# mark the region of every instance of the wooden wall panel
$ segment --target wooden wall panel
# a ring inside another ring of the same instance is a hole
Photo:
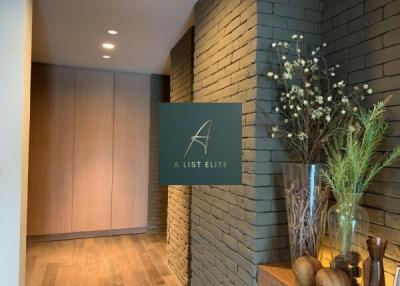
[[[39,64],[33,64],[32,69],[30,140],[28,194],[28,235],[34,235],[64,233],[71,231],[72,198],[72,180],[74,109],[74,70],[69,68],[55,67]]]
[[[134,75],[126,73],[115,73],[115,96],[114,119],[114,152],[113,175],[112,216],[112,228],[117,229],[124,228],[143,227],[147,226],[148,192],[149,160],[149,139],[150,117],[150,77],[142,75]]]
[[[111,229],[111,206],[113,139],[113,115],[114,93],[114,74],[110,72],[104,72],[85,70],[76,70],[76,95],[75,118],[74,153],[74,165],[73,174],[74,178],[73,195],[72,228],[73,232]]]

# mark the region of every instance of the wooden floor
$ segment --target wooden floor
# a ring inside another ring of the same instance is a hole
[[[150,286],[155,285],[182,286],[167,265],[166,252],[166,243],[165,234],[137,234],[118,236],[47,242],[29,242],[27,249],[27,286],[48,286],[52,285],[61,286],[110,286],[115,285]]]

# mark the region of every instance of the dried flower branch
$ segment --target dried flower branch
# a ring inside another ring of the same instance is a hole
[[[311,53],[311,57],[303,58],[300,46],[303,39],[303,35],[292,35],[293,44],[283,42],[273,43],[272,48],[276,51],[279,61],[279,71],[269,71],[266,76],[277,82],[282,89],[279,101],[274,110],[282,115],[284,124],[275,124],[272,129],[272,137],[285,137],[288,143],[302,161],[307,164],[318,162],[325,143],[336,135],[351,119],[356,111],[358,112],[360,103],[366,95],[374,92],[366,84],[362,87],[357,86],[350,90],[346,86],[345,81],[336,81],[338,65],[329,67],[323,53],[326,44],[316,47]]]

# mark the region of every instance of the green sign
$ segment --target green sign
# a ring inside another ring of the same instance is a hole
[[[195,103],[191,104],[181,103],[162,103],[159,108],[159,120],[160,124],[159,137],[159,178],[160,184],[193,185],[236,185],[241,184],[242,173],[241,164],[241,141],[242,137],[241,130],[241,104],[233,103]]]

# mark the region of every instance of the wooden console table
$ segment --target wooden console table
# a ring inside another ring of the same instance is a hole
[[[296,283],[295,277],[289,265],[285,264],[260,264],[258,267],[258,285],[261,286],[298,286],[297,281]]]

